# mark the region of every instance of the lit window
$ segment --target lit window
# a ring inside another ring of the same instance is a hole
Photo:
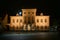
[[[26,14],[26,12],[23,13]]]
[[[39,22],[38,18],[37,21],[38,22]]]
[[[30,12],[27,13],[30,14]]]
[[[46,22],[47,22],[46,18],[45,21]]]
[[[15,29],[18,29],[18,25],[17,28]]]
[[[36,27],[39,28],[39,26]]]
[[[34,12],[31,13],[34,14]]]
[[[19,21],[22,22],[22,19]]]
[[[43,26],[41,26],[41,29],[43,29]]]
[[[47,29],[47,26],[45,26],[45,29]]]
[[[18,28],[21,29],[21,27]]]

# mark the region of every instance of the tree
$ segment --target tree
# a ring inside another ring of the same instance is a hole
[[[6,26],[8,23],[8,14],[6,14],[6,15],[2,21],[2,25],[6,30]]]

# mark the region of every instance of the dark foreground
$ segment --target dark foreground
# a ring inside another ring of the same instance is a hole
[[[16,32],[18,33],[13,32],[12,33],[8,33],[0,34],[0,40],[60,40],[60,37],[59,32],[42,32],[30,33],[22,33]]]

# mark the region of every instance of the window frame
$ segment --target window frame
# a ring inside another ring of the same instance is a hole
[[[39,19],[37,19],[37,22],[39,22]]]

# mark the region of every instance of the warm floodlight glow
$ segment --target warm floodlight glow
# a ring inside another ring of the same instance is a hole
[[[37,28],[39,30],[48,30],[49,28],[49,17],[51,16],[47,16],[45,15],[44,17],[43,13],[39,13],[41,14],[38,16],[36,16],[36,9],[22,9],[22,12],[17,13],[16,16],[10,16],[10,27],[15,27],[16,29],[29,30],[27,31],[34,30],[35,30]],[[20,16],[19,17],[19,15],[20,15]],[[22,15],[22,16],[21,17],[21,15]],[[36,25],[36,28],[35,27]],[[31,30],[31,28],[32,28],[32,29]]]

